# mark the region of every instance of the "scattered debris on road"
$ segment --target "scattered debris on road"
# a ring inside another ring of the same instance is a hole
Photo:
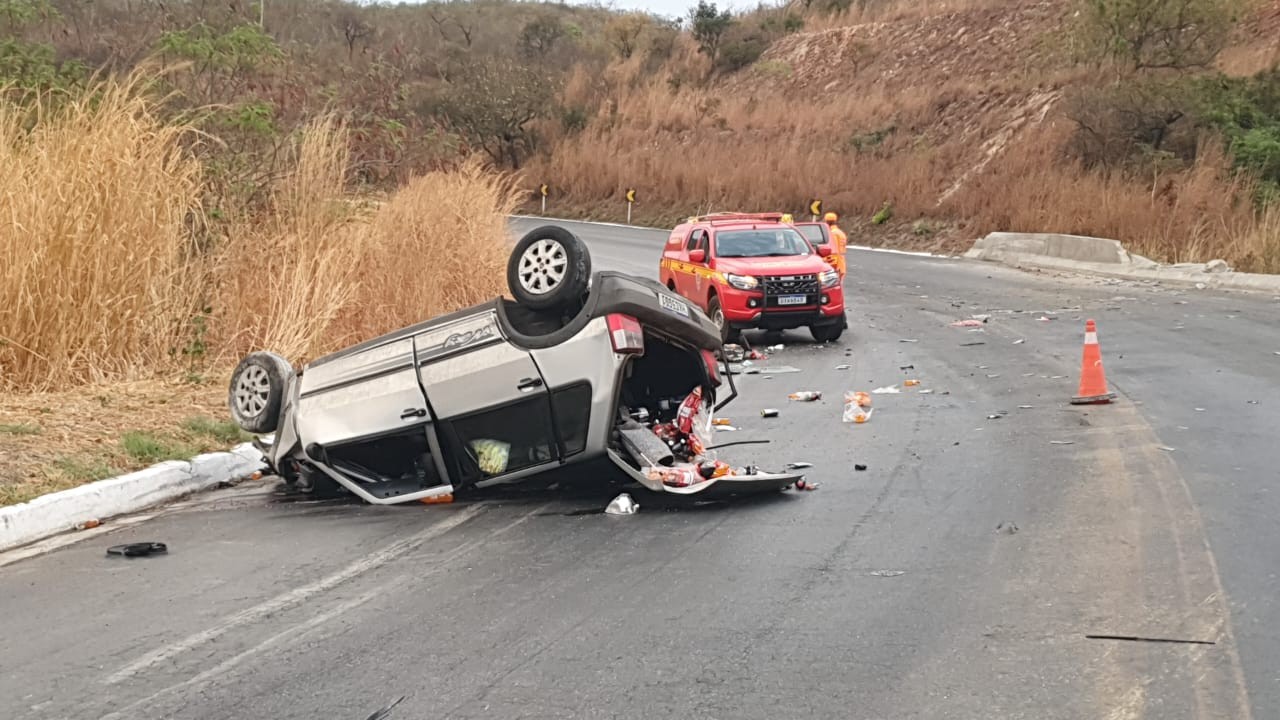
[[[785,366],[776,366],[760,368],[758,373],[766,375],[778,374],[797,373],[802,372],[799,368],[783,365]]]
[[[783,344],[777,344],[765,348],[770,352],[779,352],[785,349]]]
[[[1074,441],[1052,440],[1051,439],[1050,444],[1055,445],[1071,445],[1075,444]]]
[[[746,358],[746,351],[741,345],[735,344],[726,344],[723,349],[724,359],[728,362],[743,362]]]
[[[605,509],[605,513],[609,515],[630,515],[634,514],[638,511],[639,506],[628,493],[622,493],[613,499]]]
[[[878,388],[871,391],[874,394],[900,394],[900,389],[896,386],[886,386],[884,387]]]
[[[1130,636],[1102,634],[1086,634],[1085,639],[1110,640],[1136,642],[1169,643],[1184,644],[1215,645],[1216,641],[1149,637],[1139,636]]]
[[[1042,316],[1038,318],[1039,323],[1040,322],[1049,322],[1053,319],[1046,316]]]
[[[80,530],[93,529],[98,527],[101,525],[101,521],[97,519],[90,519],[74,525],[74,530]]]
[[[999,378],[1001,374],[997,373],[995,374],[987,374],[986,376],[988,379],[992,379]]]
[[[922,382],[918,379],[908,379],[903,382],[903,387],[912,387],[919,386]]]
[[[1013,341],[1012,345],[1019,345],[1025,343],[1025,339],[1020,339]]]
[[[860,424],[868,421],[872,414],[871,399],[867,393],[860,391],[856,392],[847,392],[844,397],[845,403],[842,415],[842,422],[847,423]]]
[[[790,470],[804,469],[813,467],[812,463],[801,461],[797,462],[787,463],[786,468]]]
[[[913,364],[909,364],[907,365],[899,366],[899,369],[903,371],[910,370],[914,370],[915,366]]]
[[[981,327],[985,322],[985,320],[980,320],[971,318],[971,319],[960,320],[950,323],[950,327],[959,327],[963,328],[976,327]]]
[[[854,464],[854,470],[860,472],[868,470],[868,466],[864,464]]]
[[[1177,449],[1169,446],[1160,445],[1162,446],[1158,446],[1158,450],[1159,449],[1163,451],[1172,452],[1176,450]]]
[[[919,339],[900,338],[899,341],[901,343],[917,343]]]
[[[1010,521],[1003,521],[996,526],[996,531],[1011,535],[1017,533],[1019,528],[1016,524]]]
[[[974,342],[963,343],[959,346],[964,347],[969,347],[985,345],[985,341]]]
[[[392,710],[398,705],[406,699],[406,696],[402,696],[397,699],[386,706],[376,711],[367,717],[366,720],[386,720],[390,715]]]
[[[905,574],[905,571],[899,570],[876,570],[868,573],[869,576],[878,577],[897,577]]]
[[[113,546],[108,548],[106,552],[108,556],[137,557],[144,557],[159,554],[167,554],[167,544],[158,542],[138,542]]]
[[[1002,419],[1006,416],[1001,413],[995,413],[987,415],[987,420],[995,420]]]
[[[1032,409],[1036,406],[1030,405],[1020,405],[1019,404],[1018,409]]]
[[[918,394],[931,394],[935,391],[932,389],[921,389]]]
[[[834,369],[838,371],[849,370],[851,366],[847,364],[840,364],[842,365],[837,365]]]
[[[822,395],[820,391],[807,390],[805,391],[799,391],[791,393],[788,396],[789,400],[800,402],[812,402],[821,399]]]
[[[779,411],[776,409],[769,408],[761,410],[761,418],[775,418],[779,416]]]
[[[422,504],[432,505],[437,504],[450,504],[454,502],[454,496],[451,492],[446,494],[427,497],[420,500]]]

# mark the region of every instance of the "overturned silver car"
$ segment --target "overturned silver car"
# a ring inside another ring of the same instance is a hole
[[[801,475],[770,473],[720,462],[708,444],[716,395],[723,383],[719,370],[720,333],[702,312],[654,281],[616,272],[592,272],[586,245],[566,229],[546,225],[520,238],[508,263],[508,287],[515,301],[501,298],[399,330],[318,359],[298,370],[273,352],[254,352],[243,359],[232,375],[229,392],[230,413],[243,429],[260,436],[257,444],[276,473],[302,491],[345,490],[371,503],[386,504],[425,499],[594,462],[621,472],[590,475],[630,480],[656,492],[694,494],[713,488],[733,492],[781,489],[801,479]],[[737,395],[728,376],[729,394],[721,406]]]

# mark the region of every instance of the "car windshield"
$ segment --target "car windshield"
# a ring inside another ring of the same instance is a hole
[[[719,232],[715,239],[717,257],[726,258],[790,256],[810,255],[811,251],[809,244],[799,232],[790,228],[761,229]]]
[[[796,226],[800,233],[811,243],[817,245],[825,244],[827,240],[823,233],[822,226],[814,224],[805,224]]]

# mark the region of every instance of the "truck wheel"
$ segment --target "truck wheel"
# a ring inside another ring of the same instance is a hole
[[[822,325],[810,326],[810,331],[816,342],[823,343],[830,342],[836,340],[842,335],[844,328],[842,324],[832,324],[830,325]]]
[[[719,329],[722,343],[726,343],[735,342],[740,336],[740,331],[731,327],[725,316],[718,296],[713,295],[708,302],[708,315],[713,322]]]
[[[584,244],[571,231],[555,226],[543,226],[530,231],[517,242],[509,258],[507,270],[508,289],[517,302],[526,307],[535,310],[561,309],[579,301],[588,291],[591,269],[590,256]]]
[[[277,429],[282,402],[289,381],[294,372],[288,361],[272,352],[253,352],[244,358],[232,373],[228,395],[228,404],[232,417],[243,430],[257,434],[271,433]]]

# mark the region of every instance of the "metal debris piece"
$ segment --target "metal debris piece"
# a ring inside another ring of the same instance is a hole
[[[767,409],[763,409],[760,414],[762,418],[775,418],[779,416],[779,411],[776,409],[769,408]]]
[[[813,463],[806,462],[800,461],[802,462],[795,462],[787,463],[786,468],[790,470],[804,469],[813,467]]]
[[[897,577],[905,574],[905,571],[899,570],[876,570],[868,573],[869,576],[880,577]]]
[[[629,515],[634,514],[638,511],[639,507],[628,493],[622,493],[613,499],[605,509],[605,513],[609,515]]]
[[[847,364],[836,365],[835,370],[839,371],[848,370],[849,370],[851,366]]]
[[[1052,440],[1051,439],[1050,444],[1055,445],[1071,445],[1075,444],[1074,441]]]
[[[760,368],[760,373],[766,375],[777,374],[798,373],[802,371],[798,368],[784,365],[782,366],[773,366]]]
[[[1177,449],[1172,447],[1161,445],[1163,446],[1158,446],[1158,449],[1169,452],[1173,452]]]
[[[932,394],[934,391],[931,389],[921,389],[920,391],[919,389],[919,394]]]
[[[1025,339],[1020,339],[1013,341],[1012,345],[1019,345],[1025,343]]]
[[[963,343],[959,346],[964,347],[968,347],[986,345],[985,341],[974,342]]]
[[[899,338],[899,342],[902,343],[917,343],[918,339]]]
[[[1020,405],[1019,404],[1018,409],[1032,409],[1036,406],[1030,405]]]
[[[904,371],[907,370],[912,370],[916,367],[912,364],[907,364],[909,365],[904,365],[899,367],[899,369]]]

